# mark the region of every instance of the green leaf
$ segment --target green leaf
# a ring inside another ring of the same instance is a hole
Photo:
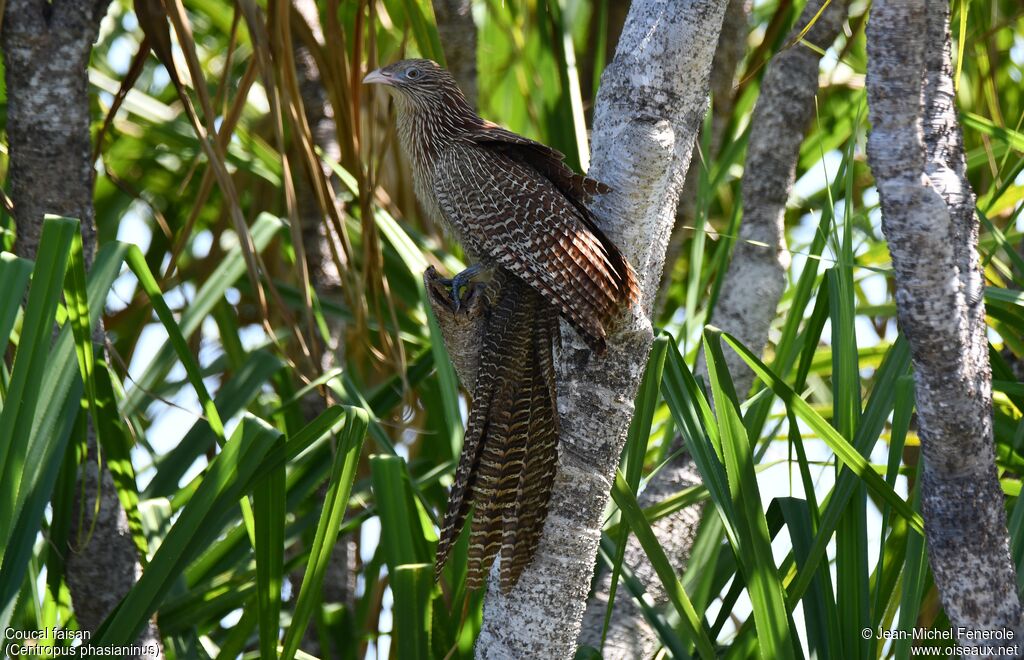
[[[346,510],[369,421],[366,410],[350,407],[345,409],[345,424],[339,440],[332,468],[329,488],[326,496],[300,589],[294,609],[291,624],[285,633],[280,655],[283,660],[292,660],[295,656],[300,642],[312,615],[313,609],[320,600],[320,592],[330,556],[336,542],[339,528]]]
[[[397,657],[405,659],[427,660],[430,656],[431,631],[431,596],[434,586],[432,564],[404,564],[396,567],[391,577],[391,584],[394,595],[394,627],[393,638],[397,651]]]
[[[48,216],[44,221],[19,345],[14,360],[9,388],[0,417],[0,517],[0,553],[6,553],[9,535],[14,522],[20,488],[26,469],[26,459],[32,437],[33,418],[40,403],[44,379],[51,354],[50,346],[55,315],[73,239],[79,228],[78,220]]]
[[[694,642],[700,656],[704,658],[716,658],[715,648],[708,634],[669,561],[641,510],[621,471],[617,471],[612,491],[612,496],[630,528],[636,536],[661,581],[666,593],[679,615],[686,632]]]
[[[157,472],[144,491],[147,498],[173,495],[181,478],[197,459],[216,445],[216,437],[206,419],[200,419],[171,450],[156,460]],[[269,351],[261,349],[247,355],[245,361],[220,388],[214,400],[214,407],[226,418],[230,418],[246,408],[251,403],[274,373],[281,369],[283,363]]]
[[[929,569],[925,541],[922,533],[915,530],[908,530],[907,544],[899,619],[897,630],[914,630],[922,604],[926,579]],[[893,649],[896,660],[908,660],[911,656],[912,639],[894,640]],[[917,492],[912,495],[916,500]]]
[[[79,404],[82,388],[70,326],[64,327],[49,352],[48,367],[43,374],[36,408],[31,422],[32,428],[19,497],[13,508],[16,513],[14,527],[6,544],[2,546],[3,562],[0,568],[0,629],[9,623],[15,597],[24,577],[46,506],[49,502],[66,453],[68,439],[79,412]],[[88,298],[92,303],[89,322],[95,324],[98,320],[106,294],[119,273],[123,261],[125,249],[123,244],[111,243],[98,251],[89,275]],[[47,346],[52,335],[50,326],[40,324],[39,329],[45,333]],[[63,277],[62,273],[54,282],[55,287]]]
[[[961,115],[961,120],[965,129],[971,129],[976,130],[998,141],[1003,142],[1016,151],[1024,153],[1024,133],[1011,129],[998,126],[990,120],[975,113],[968,112]]]
[[[92,644],[97,646],[129,643],[134,640],[154,611],[158,608],[174,581],[182,572],[190,560],[200,553],[219,533],[225,515],[233,510],[244,493],[253,487],[253,477],[268,451],[278,440],[281,434],[258,419],[246,414],[231,438],[210,464],[196,492],[182,511],[138,581],[93,637]]]
[[[253,495],[253,513],[255,528],[254,552],[256,561],[259,643],[261,658],[277,658],[277,652],[281,605],[281,591],[283,582],[284,562],[286,504],[286,468],[282,465],[276,468],[255,487]]]
[[[96,385],[96,405],[93,419],[101,445],[104,461],[113,479],[119,499],[125,511],[132,537],[142,562],[144,565],[149,554],[147,541],[139,510],[139,496],[135,471],[131,458],[132,443],[129,433],[119,415],[113,387],[114,377],[107,363],[101,360],[96,362],[96,368],[93,375]]]
[[[423,57],[430,59],[444,66],[445,62],[444,53],[441,46],[431,4],[422,0],[402,0],[418,49]]]
[[[0,340],[5,348],[13,329],[25,290],[32,272],[32,262],[18,257],[8,252],[0,252],[0,281],[4,282],[5,290],[5,295],[0,298]]]
[[[674,657],[681,658],[690,658],[689,643],[681,637],[658,608],[654,607],[648,598],[645,586],[636,576],[627,564],[622,564],[620,579],[632,597],[634,603],[657,634],[659,640]],[[600,557],[605,564],[610,566],[618,552],[606,535],[602,539],[600,547]]]
[[[433,545],[436,541],[433,525],[414,496],[405,461],[399,456],[375,455],[370,458],[371,475],[374,493],[381,522],[381,540],[389,570],[396,570],[398,566],[405,564],[431,563],[433,559]]]
[[[737,340],[727,333],[722,333],[723,339],[731,346],[762,381],[816,433],[823,439],[841,461],[865,482],[870,490],[892,506],[899,515],[905,518],[916,531],[923,533],[923,522],[920,517],[874,470],[862,455],[801,398]]]
[[[738,518],[730,495],[726,473],[719,450],[720,444],[713,414],[706,398],[689,369],[684,363],[675,343],[670,337],[671,347],[667,352],[662,393],[677,425],[682,431],[682,435],[715,505],[719,511],[726,535],[733,546],[737,546],[739,536],[733,522]]]
[[[860,420],[861,408],[860,393],[861,389],[856,338],[854,326],[855,306],[852,278],[852,250],[848,244],[851,233],[850,226],[844,225],[841,264],[825,272],[828,285],[832,336],[833,426],[846,439],[853,439]],[[867,508],[865,487],[861,484],[854,489],[836,526],[836,556],[837,584],[836,595],[839,611],[839,620],[846,623],[840,630],[842,647],[850,649],[860,649],[857,655],[866,656],[869,643],[861,634],[862,629],[870,624],[867,552]],[[837,472],[843,472],[842,466],[837,466]]]
[[[874,387],[862,417],[852,449],[863,457],[868,447],[878,438],[894,404],[894,395],[898,392],[897,383],[906,373],[910,362],[909,348],[902,336],[890,349],[876,375]],[[819,522],[814,545],[808,554],[807,566],[801,570],[789,590],[792,607],[808,586],[819,562],[824,558],[829,543],[843,516],[848,501],[862,482],[858,474],[848,469],[842,469],[839,474]],[[861,630],[854,628],[858,635]],[[900,502],[907,506],[901,497]],[[790,408],[791,414],[796,409]]]
[[[171,347],[185,368],[188,378],[198,397],[207,420],[220,445],[225,442],[224,428],[220,416],[203,380],[202,372],[186,341],[186,334],[175,320],[151,271],[142,252],[137,246],[130,245],[126,257],[126,262],[139,280],[140,285],[146,293],[156,313],[168,334]]]
[[[638,490],[655,410],[659,400],[660,385],[662,381],[666,354],[669,344],[667,337],[661,335],[655,339],[634,405],[635,412],[627,433],[627,439],[624,451],[626,481],[633,496]],[[607,602],[602,630],[602,647],[607,634],[613,612],[619,577],[626,550],[627,530],[623,528],[609,533],[616,540],[617,554],[613,563]]]
[[[807,643],[812,656],[826,658],[832,652],[839,639],[839,625],[840,617],[832,587],[832,580],[827,563],[820,563],[803,598]],[[793,553],[798,567],[803,568],[806,564],[815,535],[812,514],[807,501],[795,498],[777,498],[772,504],[779,507],[793,545]]]
[[[459,394],[457,377],[443,338],[438,322],[431,306],[427,301],[427,293],[420,278],[416,278],[419,283],[420,297],[427,312],[431,342],[431,349],[434,355],[434,362],[438,379],[445,424],[448,434],[448,441],[451,448],[453,457],[457,457],[461,449],[463,436],[461,415],[459,407]]]
[[[188,338],[199,328],[202,322],[222,299],[225,291],[236,283],[247,270],[240,246],[236,245],[228,253],[209,277],[183,312],[178,326],[182,337]],[[159,389],[160,384],[174,365],[176,350],[174,344],[168,343],[161,346],[151,363],[129,391],[122,405],[122,412],[127,415],[137,414],[151,399],[151,393]],[[261,252],[285,225],[279,218],[264,213],[258,217],[251,230],[253,244],[257,252]]]
[[[784,592],[778,570],[773,560],[767,521],[762,507],[753,460],[753,454],[740,413],[738,401],[716,331],[708,328],[704,336],[704,348],[715,404],[716,413],[731,497],[738,505],[733,524],[738,533],[739,544],[735,547],[737,560],[744,575],[752,604],[759,643],[759,651],[762,658],[795,658],[794,645],[798,642],[791,628]]]

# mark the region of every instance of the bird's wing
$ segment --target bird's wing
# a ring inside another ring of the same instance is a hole
[[[543,174],[557,186],[571,201],[588,202],[591,196],[611,192],[611,188],[605,184],[575,172],[564,163],[564,154],[551,147],[519,135],[490,122],[485,122],[481,127],[467,132],[467,137],[474,142],[502,152],[529,164]],[[589,210],[583,209],[589,215]]]
[[[636,299],[636,279],[632,269],[618,250],[597,228],[582,201],[570,196],[546,175],[528,162],[482,144],[459,142],[446,149],[436,162],[433,185],[439,208],[467,250],[490,263],[506,268],[544,296],[583,336],[599,352],[604,350],[607,325],[622,307]]]
[[[565,155],[553,148],[515,133],[486,120],[481,127],[466,131],[466,137],[476,143],[501,153],[533,168],[547,178],[579,211],[585,225],[600,241],[613,261],[618,260],[622,262],[613,264],[614,270],[624,272],[628,278],[627,287],[630,303],[638,301],[639,287],[632,269],[615,246],[598,227],[597,220],[587,205],[594,196],[612,192],[612,188],[606,184],[576,172],[564,162]]]

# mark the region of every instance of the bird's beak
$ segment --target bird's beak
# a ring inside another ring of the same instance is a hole
[[[376,69],[365,76],[363,80],[363,84],[374,84],[393,85],[389,75],[383,73],[381,69]]]

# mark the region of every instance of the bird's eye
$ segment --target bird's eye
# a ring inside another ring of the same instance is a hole
[[[417,79],[420,75],[420,71],[415,68],[411,68],[406,73],[406,77],[409,79]]]

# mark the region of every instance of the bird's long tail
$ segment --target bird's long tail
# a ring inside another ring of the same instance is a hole
[[[500,555],[500,585],[503,591],[511,590],[536,550],[547,513],[557,463],[558,421],[552,349],[559,331],[557,310],[526,284],[505,270],[497,269],[488,290],[489,302],[472,402],[464,442],[437,551],[436,571],[439,575],[472,510],[467,585],[471,589],[483,586],[496,556]]]

